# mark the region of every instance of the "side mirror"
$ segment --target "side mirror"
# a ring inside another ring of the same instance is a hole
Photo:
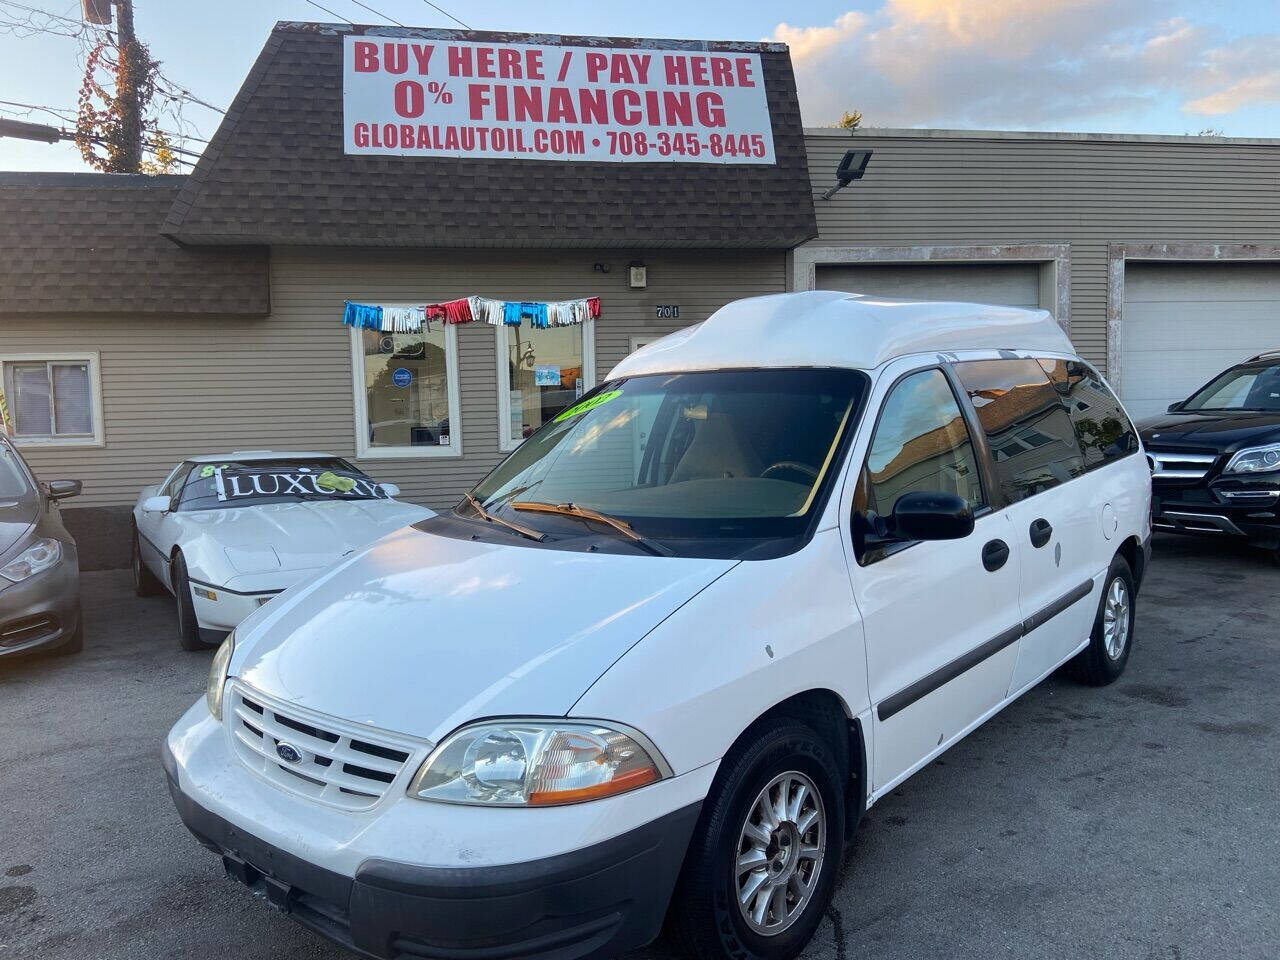
[[[1185,401],[1176,401],[1168,405],[1167,412],[1171,413],[1181,410]]]
[[[398,497],[401,491],[398,485],[384,482],[379,485],[383,493],[390,498]]]
[[[55,501],[77,496],[82,492],[82,482],[78,480],[54,480],[47,483],[46,487],[48,498]]]
[[[166,513],[170,511],[171,505],[171,497],[157,495],[150,497],[143,501],[141,508],[146,513],[157,512]]]
[[[940,492],[918,492],[903,494],[896,502],[890,524],[890,533],[895,537],[906,540],[939,540],[960,539],[969,535],[974,529],[974,517],[968,502],[958,495]]]

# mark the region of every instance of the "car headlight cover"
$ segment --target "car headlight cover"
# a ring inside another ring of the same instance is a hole
[[[234,629],[226,638],[215,653],[211,663],[206,693],[206,701],[209,709],[215,720],[221,721],[223,694],[228,674],[229,665],[235,646],[235,634]]]
[[[1280,444],[1269,444],[1269,445],[1243,449],[1234,454],[1223,472],[1241,474],[1280,471]]]
[[[410,794],[423,799],[457,803],[502,806],[546,806],[576,803],[617,795],[657,781],[671,774],[656,750],[640,733],[597,723],[542,720],[485,721],[458,730],[445,739],[424,762],[410,786]]]
[[[61,558],[62,553],[60,541],[49,538],[43,538],[33,542],[29,547],[13,560],[0,568],[0,575],[11,581],[20,582],[57,564]]]

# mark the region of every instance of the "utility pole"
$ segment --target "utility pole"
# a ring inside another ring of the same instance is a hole
[[[82,10],[84,22],[110,27],[112,20],[112,6],[116,15],[116,59],[114,109],[118,124],[118,135],[110,137],[105,147],[110,172],[127,173],[140,173],[143,156],[142,110],[139,89],[147,70],[147,58],[136,38],[132,0],[82,0]]]
[[[144,68],[134,29],[132,0],[116,0],[117,14],[117,48],[118,66],[116,92],[121,128],[121,136],[118,148],[118,165],[122,172],[140,173],[142,158],[142,121],[138,87]]]

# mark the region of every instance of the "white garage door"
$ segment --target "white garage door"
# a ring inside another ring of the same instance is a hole
[[[960,301],[1035,308],[1039,307],[1040,266],[1034,263],[1009,263],[1005,264],[953,264],[822,266],[816,267],[816,285],[818,289],[836,290],[903,299]]]
[[[1119,391],[1131,415],[1138,418],[1164,412],[1170,402],[1183,399],[1218,372],[1264,350],[1280,348],[1280,264],[1256,264],[1132,263],[1126,264],[1123,311],[1120,334],[1121,365]]]

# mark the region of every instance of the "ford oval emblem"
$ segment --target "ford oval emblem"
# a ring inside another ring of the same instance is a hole
[[[276,751],[278,756],[287,763],[294,764],[301,762],[303,756],[300,750],[289,743],[283,742],[278,742],[276,746]]]

